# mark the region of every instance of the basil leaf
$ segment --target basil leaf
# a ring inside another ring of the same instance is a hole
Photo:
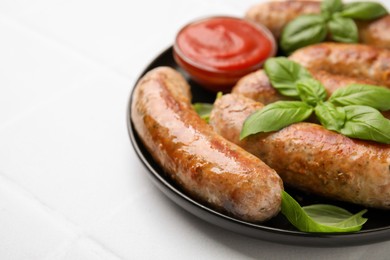
[[[345,112],[343,108],[337,107],[332,104],[328,102],[323,102],[325,103],[319,103],[315,108],[315,113],[317,117],[320,122],[326,129],[339,132],[342,128],[344,126],[346,117]]]
[[[353,2],[355,3],[351,3],[344,5],[343,11],[341,12],[341,16],[354,19],[365,20],[371,20],[376,19],[385,15],[388,13],[385,7],[379,3],[373,2]]]
[[[194,109],[197,113],[202,119],[206,120],[206,122],[209,122],[209,119],[212,108],[213,110],[213,106],[212,104],[204,103],[194,103],[193,106]]]
[[[307,79],[302,79],[298,81],[297,80],[296,86],[297,90],[302,101],[303,101],[310,105],[314,106],[318,103],[325,100],[327,96],[327,93],[325,87],[319,81],[312,78],[305,78]]]
[[[223,92],[222,91],[218,91],[220,92],[217,92],[216,99],[217,100],[223,96]]]
[[[296,18],[287,24],[283,30],[281,36],[280,45],[283,51],[290,53],[297,49],[308,45],[317,43],[322,42],[325,38],[327,33],[326,22],[323,16],[319,15],[310,14],[306,15],[302,15]]]
[[[337,42],[352,43],[357,43],[358,41],[358,29],[355,22],[350,18],[345,18],[337,16],[333,16],[329,22],[328,23],[328,27],[331,34],[331,38],[335,41]]]
[[[390,89],[383,87],[376,86],[370,85],[354,84],[350,84],[349,86],[337,89],[331,96],[328,101],[336,105],[344,106],[351,105],[360,105],[369,106],[382,111],[390,110]]]
[[[352,138],[356,138],[365,140],[369,140],[383,143],[390,144],[390,120],[386,119],[379,111],[373,108],[366,106],[350,105],[352,106],[345,106],[344,108],[346,115],[346,121],[343,128],[339,131],[344,135]]]
[[[342,11],[343,5],[341,0],[323,0],[321,4],[321,11],[322,13],[326,12],[332,14],[336,12],[338,12]]]
[[[209,120],[211,112],[213,108],[213,104],[205,103],[195,103],[192,105],[197,114],[208,123],[209,123]],[[223,93],[219,91],[216,96],[216,100],[222,97]]]
[[[312,78],[311,74],[301,65],[288,59],[284,57],[280,57],[276,58],[271,58],[266,61],[264,65],[264,69],[273,87],[278,90],[281,94],[286,96],[298,98],[299,96],[295,86],[295,83],[299,80],[305,78]]]
[[[342,208],[336,206],[324,204],[315,204],[317,205],[306,206],[302,208],[308,216],[312,218],[316,222],[331,227],[336,227],[342,229],[348,229],[348,231],[356,231],[360,230],[362,225],[368,220],[362,217],[363,214],[367,212],[367,210],[363,210],[354,215]]]
[[[319,204],[310,206],[302,207],[289,194],[282,190],[282,199],[281,212],[295,227],[301,231],[306,232],[335,233],[333,232],[350,232],[359,231],[367,220],[361,216],[367,212],[367,210],[363,210],[354,215],[344,209],[330,205]]]
[[[260,110],[255,112],[248,117],[245,121],[242,129],[240,135],[241,140],[250,135],[255,134],[261,132],[265,132],[276,131],[281,129],[291,124],[302,121],[306,119],[311,115],[313,111],[312,107],[303,102],[297,101],[277,101],[266,106]]]

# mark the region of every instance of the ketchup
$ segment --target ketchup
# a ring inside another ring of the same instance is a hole
[[[176,61],[196,80],[210,89],[218,91],[231,87],[239,78],[255,70],[259,69],[267,58],[275,54],[275,40],[269,31],[265,28],[248,21],[239,18],[227,17],[212,17],[191,23],[183,28],[177,35],[174,48],[174,56]]]

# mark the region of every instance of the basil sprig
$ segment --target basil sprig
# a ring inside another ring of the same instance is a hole
[[[368,85],[351,84],[350,86],[336,90],[327,101],[326,89],[320,82],[316,80],[300,65],[283,57],[268,59],[265,64],[266,69],[265,71],[269,78],[272,85],[282,94],[287,90],[287,94],[294,93],[303,101],[279,101],[268,105],[250,115],[244,122],[240,136],[241,140],[250,135],[263,132],[277,131],[291,124],[303,121],[310,117],[313,111],[321,124],[329,130],[335,131],[349,137],[374,141],[387,144],[390,144],[390,120],[386,119],[377,109],[385,111],[390,109],[390,89],[383,87]],[[279,72],[282,76],[278,77]]]
[[[324,204],[318,204],[302,207],[287,193],[283,190],[282,195],[282,201],[281,212],[289,221],[292,224],[301,231],[306,232],[327,233],[352,232],[359,231],[367,220],[368,219],[361,216],[368,211],[366,209],[354,214],[353,214],[342,208],[336,206]]]
[[[356,2],[343,5],[342,0],[324,0],[321,4],[321,14],[316,14],[302,15],[296,18],[287,24],[283,30],[281,35],[280,42],[281,49],[288,54],[299,48],[324,41],[328,33],[333,41],[339,42],[354,43],[358,42],[358,30],[355,21],[352,19],[361,20],[372,20],[386,15],[388,12],[381,4],[373,2]]]

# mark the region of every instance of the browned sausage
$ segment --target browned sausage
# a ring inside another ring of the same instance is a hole
[[[227,139],[239,145],[262,160],[277,171],[286,185],[326,197],[382,209],[390,209],[390,145],[381,144],[367,141],[355,140],[325,129],[322,126],[310,123],[299,123],[291,125],[277,132],[257,134],[240,141],[239,136],[244,120],[253,112],[262,108],[262,104],[239,95],[229,94],[218,99],[215,104],[210,119],[210,123],[216,131]]]
[[[386,16],[370,22],[360,21],[356,21],[359,29],[359,41],[362,43],[375,46],[390,49],[390,15],[386,15]]]
[[[268,104],[280,100],[285,100],[289,99],[289,98],[278,93],[276,89],[272,85],[269,80],[264,70],[259,70],[249,74],[240,79],[234,87],[231,92],[242,95],[264,104]],[[309,70],[313,77],[321,82],[324,86],[329,96],[337,89],[348,85],[353,83],[360,84],[364,84],[377,85],[378,83],[372,80],[359,78],[333,74],[329,73],[325,71],[317,70],[310,70]]]
[[[190,87],[183,77],[176,71],[167,67],[159,67],[146,74],[136,85],[132,99],[131,114],[132,123],[145,146],[156,161],[176,183],[192,196],[214,207],[244,220],[253,221],[265,221],[279,212],[281,203],[281,194],[283,187],[281,180],[274,170],[269,167],[259,159],[215,133],[196,113],[191,107],[190,98]]]
[[[245,15],[246,19],[260,23],[269,28],[276,38],[279,38],[284,27],[291,21],[300,15],[305,14],[316,14],[320,13],[320,6],[321,2],[317,1],[275,1],[273,2],[267,2],[255,5],[249,9]],[[357,21],[357,25],[359,30],[359,42],[380,47],[390,48],[390,15],[385,15],[387,16],[371,21]]]
[[[380,85],[386,86],[390,87],[390,50],[362,44],[325,43],[321,43],[302,48],[294,52],[289,58],[294,61],[299,63],[304,66],[311,69],[324,70],[331,73],[338,74],[367,79],[375,81]]]

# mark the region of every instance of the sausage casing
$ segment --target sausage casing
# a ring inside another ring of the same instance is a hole
[[[209,125],[196,114],[190,103],[190,87],[183,77],[176,71],[167,67],[159,67],[147,73],[137,84],[133,94],[131,110],[131,119],[138,134],[145,146],[156,161],[176,183],[192,196],[214,207],[244,220],[253,221],[264,221],[279,213],[281,203],[282,181],[275,171],[269,167],[259,159],[215,133]]]
[[[323,70],[335,74],[340,74],[359,78],[368,79],[376,82],[380,85],[390,87],[390,50],[362,44],[325,43],[320,43],[299,49],[289,56],[290,59],[310,69]]]
[[[210,123],[216,132],[260,158],[271,167],[275,169],[282,178],[286,186],[291,186],[315,194],[330,198],[382,209],[390,209],[390,145],[352,139],[328,130],[319,125],[308,123],[296,123],[275,132],[252,135],[241,141],[238,139],[244,120],[253,112],[262,108],[262,104],[241,96],[233,94],[228,94],[218,99],[215,104],[210,119]]]

